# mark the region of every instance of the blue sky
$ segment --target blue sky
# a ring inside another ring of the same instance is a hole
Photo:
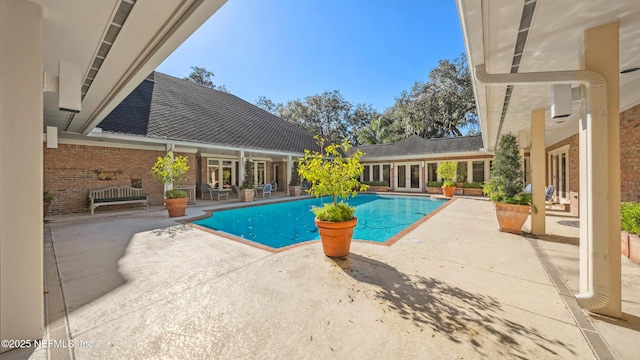
[[[369,104],[379,111],[391,106],[403,90],[409,90],[415,81],[424,81],[440,59],[454,59],[465,51],[455,1],[449,0],[230,0],[156,69],[161,72],[181,78],[189,75],[191,66],[204,67],[215,74],[214,84],[226,86],[231,93],[253,104],[261,95],[281,103],[332,90],[339,90],[345,99],[353,104]]]

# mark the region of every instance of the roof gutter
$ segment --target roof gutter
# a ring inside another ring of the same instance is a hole
[[[576,295],[578,303],[584,308],[592,310],[601,308],[608,304],[611,294],[609,260],[608,233],[609,223],[606,206],[594,206],[594,204],[608,204],[608,175],[606,171],[597,171],[594,162],[594,154],[599,154],[598,159],[608,159],[607,116],[607,95],[606,80],[603,75],[597,72],[583,70],[527,73],[487,74],[485,63],[474,68],[474,75],[477,82],[484,85],[521,85],[562,84],[581,85],[586,88],[586,108],[580,121],[580,167],[585,170],[580,173],[580,214],[586,214],[586,222],[580,221],[580,237],[587,242],[581,241],[580,269],[581,277],[587,276],[583,283],[587,288],[581,288],[581,293]]]

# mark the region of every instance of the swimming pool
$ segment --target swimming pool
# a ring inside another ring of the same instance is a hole
[[[319,234],[313,220],[315,216],[311,211],[312,206],[320,206],[324,203],[331,202],[331,197],[316,199],[308,199],[226,210],[214,212],[211,217],[193,222],[194,224],[222,232],[270,247],[278,249],[295,244],[312,240],[319,240]],[[354,231],[353,239],[377,242],[385,242],[409,226],[443,205],[448,200],[426,197],[368,194],[360,194],[348,200],[349,204],[357,208],[356,213],[358,223]]]

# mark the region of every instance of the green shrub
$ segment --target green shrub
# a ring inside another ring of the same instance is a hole
[[[443,186],[443,183],[441,182],[435,182],[431,181],[433,182],[428,182],[426,183],[427,187],[439,187]]]
[[[366,182],[361,182],[369,186],[386,186],[388,185],[387,182],[383,181],[368,181]]]
[[[478,188],[482,189],[483,187],[483,183],[481,182],[465,182],[463,185],[464,188]]]
[[[627,233],[640,235],[640,203],[632,202],[625,202],[621,204],[621,229]]]
[[[165,192],[165,197],[168,199],[187,198],[187,194],[185,191],[181,190],[173,189],[174,190],[169,190]]]
[[[354,218],[355,207],[351,207],[346,202],[340,202],[335,204],[331,203],[324,204],[324,207],[313,207],[312,210],[318,219],[322,221],[337,222],[342,222],[350,220]]]
[[[328,145],[322,153],[315,151],[305,150],[305,156],[299,159],[298,168],[298,174],[312,184],[307,193],[317,196],[332,196],[333,202],[324,206],[321,210],[313,210],[319,220],[340,222],[352,219],[356,208],[352,208],[347,204],[342,202],[338,203],[336,199],[347,199],[351,196],[355,196],[358,191],[364,191],[368,190],[368,185],[360,183],[358,179],[364,168],[359,159],[364,155],[359,149],[346,158],[343,154],[349,154],[350,142],[346,140],[339,144]],[[324,139],[316,136],[316,139],[321,147],[324,147]]]
[[[531,195],[523,193],[523,174],[517,138],[511,134],[503,134],[500,139],[499,146],[495,153],[490,179],[483,188],[484,193],[490,196],[491,200],[497,202],[510,204],[531,205]]]
[[[54,197],[54,195],[47,191],[45,191],[43,195],[43,202],[49,202],[53,201]]]

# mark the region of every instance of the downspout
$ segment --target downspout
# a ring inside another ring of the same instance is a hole
[[[578,303],[584,308],[592,310],[604,307],[609,301],[611,291],[609,277],[608,222],[607,209],[598,209],[593,206],[593,199],[598,198],[607,203],[608,175],[605,171],[593,171],[593,153],[608,154],[607,145],[607,95],[606,80],[603,75],[597,72],[583,70],[529,73],[487,74],[485,64],[474,67],[474,76],[478,82],[485,85],[521,85],[564,84],[581,85],[586,88],[586,117],[581,118],[581,129],[586,131],[587,140],[586,168],[586,184],[581,184],[580,198],[581,210],[586,209],[586,224],[580,221],[581,235],[586,234],[586,243],[587,251],[581,251],[581,256],[586,253],[586,259],[581,259],[581,272],[586,271],[586,289],[581,289],[581,293],[576,295]],[[595,226],[596,218],[599,226]]]

